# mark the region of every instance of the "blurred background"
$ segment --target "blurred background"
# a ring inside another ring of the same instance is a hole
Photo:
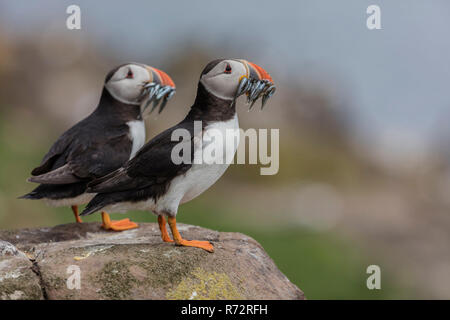
[[[259,241],[282,271],[312,299],[450,298],[450,129],[448,123],[450,112],[449,80],[450,76],[450,4],[445,1],[261,1],[130,1],[126,2],[94,1],[2,1],[0,5],[0,229],[46,226],[74,222],[70,208],[49,208],[42,202],[15,199],[35,186],[24,181],[60,134],[87,115],[96,107],[106,73],[116,65],[130,61],[142,62],[165,70],[177,83],[177,93],[161,116],[153,114],[146,119],[148,139],[181,120],[194,100],[199,74],[208,61],[221,57],[243,58],[259,64],[271,73],[278,89],[263,112],[248,112],[243,100],[238,105],[241,128],[280,128],[280,171],[274,176],[259,176],[259,165],[233,165],[215,185],[201,196],[180,208],[178,221],[223,231],[244,232]],[[370,264],[380,265],[382,273],[381,290],[368,290],[366,269]],[[68,30],[66,8],[73,3],[81,7],[81,30]],[[381,30],[368,30],[366,9],[372,3],[381,7]],[[135,221],[156,221],[153,214],[134,211],[128,215]],[[100,221],[99,215],[91,215],[84,221]]]

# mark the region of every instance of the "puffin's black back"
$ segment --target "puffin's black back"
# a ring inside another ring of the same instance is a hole
[[[42,175],[68,164],[73,174],[77,178],[78,182],[67,184],[43,184],[21,198],[36,199],[46,198],[55,199],[70,198],[84,193],[88,182],[94,179],[105,175],[117,169],[128,160],[131,152],[132,142],[129,136],[129,127],[126,122],[136,120],[140,113],[140,106],[128,105],[118,101],[111,96],[107,90],[103,89],[102,95],[98,106],[94,112],[62,134],[44,157],[40,165],[31,171],[33,176]]]

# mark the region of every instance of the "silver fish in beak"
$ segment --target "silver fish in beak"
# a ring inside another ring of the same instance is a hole
[[[151,67],[146,67],[150,75],[150,81],[143,84],[142,93],[140,99],[144,101],[141,111],[140,117],[143,118],[145,112],[149,105],[153,103],[150,113],[155,110],[159,103],[161,103],[158,112],[161,113],[165,107],[168,101],[172,98],[175,93],[176,89],[175,85],[172,79],[164,72],[155,68]]]
[[[247,103],[250,104],[249,110],[251,110],[256,101],[260,98],[262,98],[261,110],[263,109],[268,100],[275,92],[276,88],[271,77],[264,69],[257,65],[253,63],[244,60],[240,60],[246,64],[249,71],[248,75],[241,78],[233,103],[234,104],[237,98],[245,93],[247,96]]]

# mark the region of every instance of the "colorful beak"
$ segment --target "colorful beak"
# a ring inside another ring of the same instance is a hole
[[[153,67],[148,67],[149,71],[152,72],[153,77],[151,78],[155,80],[153,81],[157,81],[159,82],[161,86],[168,86],[173,88],[174,89],[176,88],[175,84],[168,74],[161,70],[157,69]]]
[[[247,64],[249,68],[250,77],[258,78],[260,80],[266,80],[273,84],[273,81],[271,77],[268,72],[261,67],[251,62],[246,61]]]
[[[142,98],[148,97],[146,102],[144,106],[141,111],[141,117],[148,106],[153,102],[153,105],[150,114],[158,105],[160,101],[161,103],[159,109],[160,114],[166,105],[168,100],[175,94],[175,84],[171,78],[164,72],[160,70],[150,66],[146,66],[150,76],[150,80],[146,83],[144,83],[143,88]]]
[[[249,110],[251,109],[258,98],[262,97],[262,102],[261,109],[263,109],[268,99],[275,93],[276,87],[274,86],[272,78],[267,71],[266,71],[261,67],[253,63],[249,62],[245,60],[239,60],[243,63],[247,70],[247,75],[242,77],[240,81],[238,89],[236,93],[235,99],[241,95],[245,93],[247,96],[247,101],[250,105]]]

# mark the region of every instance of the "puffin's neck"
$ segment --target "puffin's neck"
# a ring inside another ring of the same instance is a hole
[[[140,120],[140,106],[138,105],[127,104],[117,100],[110,94],[106,88],[103,88],[102,94],[98,105],[94,113],[101,115],[110,119],[112,118],[121,121],[126,122],[136,120]]]
[[[197,93],[196,99],[187,116],[186,115],[186,120],[201,120],[205,122],[209,122],[226,121],[231,119],[235,117],[236,112],[235,105],[231,100],[225,100],[217,97],[208,92],[203,85],[204,84],[199,83]]]

